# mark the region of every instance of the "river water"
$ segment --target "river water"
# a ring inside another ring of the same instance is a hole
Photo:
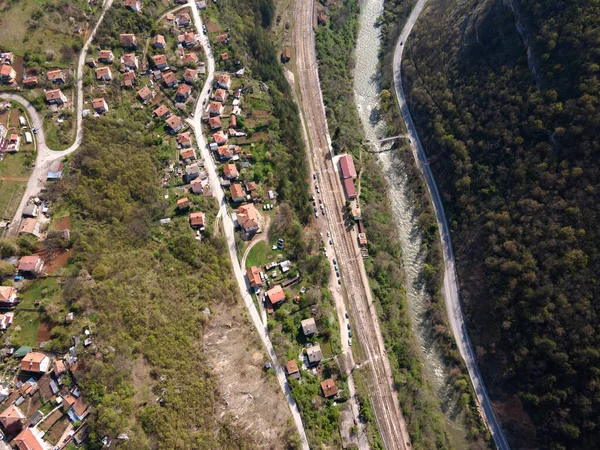
[[[412,322],[412,328],[421,351],[421,358],[426,378],[440,402],[446,420],[451,441],[455,448],[467,448],[466,433],[461,415],[457,416],[454,405],[456,400],[452,398],[452,388],[447,384],[448,371],[434,338],[431,324],[427,318],[427,297],[419,278],[425,260],[421,250],[422,238],[417,221],[417,213],[408,183],[404,164],[394,151],[382,151],[376,154],[389,186],[388,195],[396,222],[398,235],[402,248],[406,295]],[[365,138],[373,142],[386,137],[386,127],[384,121],[378,119],[378,100],[379,88],[378,51],[380,44],[380,30],[375,25],[377,18],[382,14],[384,0],[361,0],[360,26],[356,50],[356,65],[354,73],[355,100],[364,130]],[[392,144],[376,145],[376,150],[388,150]]]

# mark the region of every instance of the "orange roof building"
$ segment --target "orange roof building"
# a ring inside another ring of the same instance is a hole
[[[257,214],[255,208],[253,203],[245,205],[239,207],[237,215],[238,224],[247,232],[254,232],[258,230],[259,226]]]
[[[177,209],[184,209],[189,208],[190,204],[189,199],[186,197],[177,200]]]
[[[190,214],[189,218],[190,226],[194,228],[204,229],[205,223],[205,214],[202,212],[195,212]]]
[[[240,183],[235,183],[230,186],[230,191],[232,199],[235,202],[240,202],[244,200],[245,194],[245,193]]]
[[[333,397],[337,395],[338,394],[338,390],[333,379],[329,378],[321,382],[321,386],[323,393],[323,395],[327,398]]]
[[[284,301],[285,299],[285,294],[281,285],[276,285],[276,286],[266,292],[266,294],[269,299],[273,305],[277,304]]]
[[[22,359],[21,364],[21,370],[29,372],[33,372],[44,373],[48,371],[50,364],[50,358],[46,355],[42,353],[38,352],[30,352]]]
[[[35,431],[31,428],[27,427],[14,439],[14,443],[19,450],[46,450],[46,446],[42,440]]]
[[[223,168],[224,177],[228,179],[235,179],[239,176],[237,168],[235,164],[226,164]]]
[[[250,266],[252,267],[247,268],[246,274],[250,283],[250,286],[254,288],[263,286],[262,285],[262,280],[260,276],[260,270],[259,268],[255,266]]]
[[[214,116],[216,117],[210,117],[209,120],[209,126],[211,130],[217,130],[221,128],[222,128],[222,124],[221,120],[219,116]]]
[[[21,430],[23,422],[26,418],[20,410],[15,405],[11,405],[3,411],[0,415],[0,423],[7,434],[13,434]]]

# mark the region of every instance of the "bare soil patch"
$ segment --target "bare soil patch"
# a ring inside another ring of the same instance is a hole
[[[70,230],[71,228],[71,223],[70,216],[63,216],[65,217],[58,218],[54,220],[53,227],[56,230]]]
[[[11,112],[10,125],[12,127],[19,127],[20,125],[19,120],[19,116],[22,112],[17,108],[11,108]]]
[[[290,424],[291,415],[285,399],[274,375],[264,372],[263,368],[268,357],[256,332],[250,329],[251,325],[240,305],[236,304],[233,308],[228,307],[219,312],[213,314],[205,332],[205,346],[211,367],[218,380],[222,401],[218,406],[221,416],[229,415],[235,418],[239,425],[255,438],[258,448],[284,448],[289,435],[296,432]]]
[[[52,327],[49,322],[40,322],[38,328],[36,339],[35,347],[39,347],[40,343],[49,341],[51,337],[51,333]]]
[[[51,443],[55,445],[60,439],[70,423],[66,416],[54,424],[47,434],[46,437]]]
[[[47,431],[62,417],[63,413],[59,409],[52,412],[39,426],[42,430]]]
[[[48,258],[45,262],[45,271],[49,274],[53,274],[61,268],[65,266],[71,256],[71,251],[62,249],[58,249],[53,251],[52,251]]]
[[[224,30],[219,25],[214,23],[207,19],[205,23],[206,25],[207,31],[210,33],[216,33],[221,32]]]
[[[1,124],[7,128],[8,128],[9,111],[7,110],[0,114],[0,124]]]

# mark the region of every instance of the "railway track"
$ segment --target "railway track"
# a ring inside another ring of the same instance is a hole
[[[334,241],[334,251],[338,259],[342,279],[347,295],[348,303],[354,325],[354,330],[366,355],[363,365],[366,371],[368,388],[371,402],[382,439],[388,450],[410,448],[410,441],[393,382],[392,372],[386,354],[377,316],[364,266],[363,260],[357,245],[356,234],[349,226],[345,214],[345,197],[338,174],[335,169],[318,75],[316,56],[314,30],[313,1],[299,0],[295,6],[295,31],[296,63],[302,108],[309,138],[307,147],[320,183],[321,197],[325,207],[326,215],[319,220],[326,223]]]

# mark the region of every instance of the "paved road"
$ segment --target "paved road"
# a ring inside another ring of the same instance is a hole
[[[506,450],[510,448],[507,440],[496,417],[483,380],[478,368],[462,311],[459,296],[459,290],[454,256],[450,233],[441,198],[434,178],[427,161],[427,156],[419,138],[410,113],[403,89],[401,73],[402,54],[407,40],[416,21],[426,4],[426,0],[418,0],[402,31],[397,43],[394,56],[393,65],[396,93],[401,112],[406,125],[411,144],[411,149],[418,167],[425,179],[434,206],[442,244],[445,268],[444,285],[444,295],[450,323],[461,355],[465,362],[485,420],[498,449]]]
[[[314,1],[298,0],[295,5],[295,24],[294,33],[297,73],[303,114],[308,136],[307,148],[320,185],[321,195],[326,211],[325,217],[319,217],[319,221],[325,221],[327,229],[332,233],[337,260],[340,264],[341,279],[348,298],[348,304],[354,326],[353,331],[357,337],[366,357],[365,371],[371,402],[382,439],[387,449],[405,449],[410,446],[410,441],[393,382],[392,373],[386,354],[367,276],[365,272],[363,260],[357,245],[356,234],[345,217],[345,197],[338,174],[335,169],[319,79],[315,47],[314,22]]]
[[[75,113],[76,117],[76,137],[74,143],[64,151],[53,151],[47,146],[43,127],[43,120],[30,102],[16,94],[0,94],[0,99],[15,101],[25,107],[28,113],[31,127],[38,129],[35,136],[37,151],[37,155],[34,169],[30,177],[18,208],[8,229],[9,234],[16,234],[19,226],[22,213],[30,197],[37,195],[46,183],[46,174],[54,162],[62,159],[79,148],[83,137],[83,125],[82,121],[83,101],[83,69],[89,45],[92,41],[104,17],[105,13],[112,4],[113,0],[105,0],[100,17],[85,43],[80,54],[77,67],[77,105]]]
[[[208,76],[197,103],[193,120],[188,118],[187,120],[194,130],[197,141],[209,178],[212,194],[219,202],[219,214],[221,218],[234,273],[240,292],[250,316],[269,355],[278,380],[290,408],[293,420],[299,435],[303,450],[309,449],[305,432],[297,405],[292,395],[291,390],[284,372],[279,364],[268,334],[266,323],[263,323],[249,293],[250,287],[238,260],[235,242],[234,227],[232,219],[227,210],[227,204],[225,196],[221,187],[215,162],[207,146],[206,140],[202,132],[201,118],[204,100],[209,98],[208,91],[212,85],[215,68],[215,62],[207,39],[202,32],[202,22],[195,1],[191,0],[189,3],[197,33],[201,37],[201,41],[208,59]]]

